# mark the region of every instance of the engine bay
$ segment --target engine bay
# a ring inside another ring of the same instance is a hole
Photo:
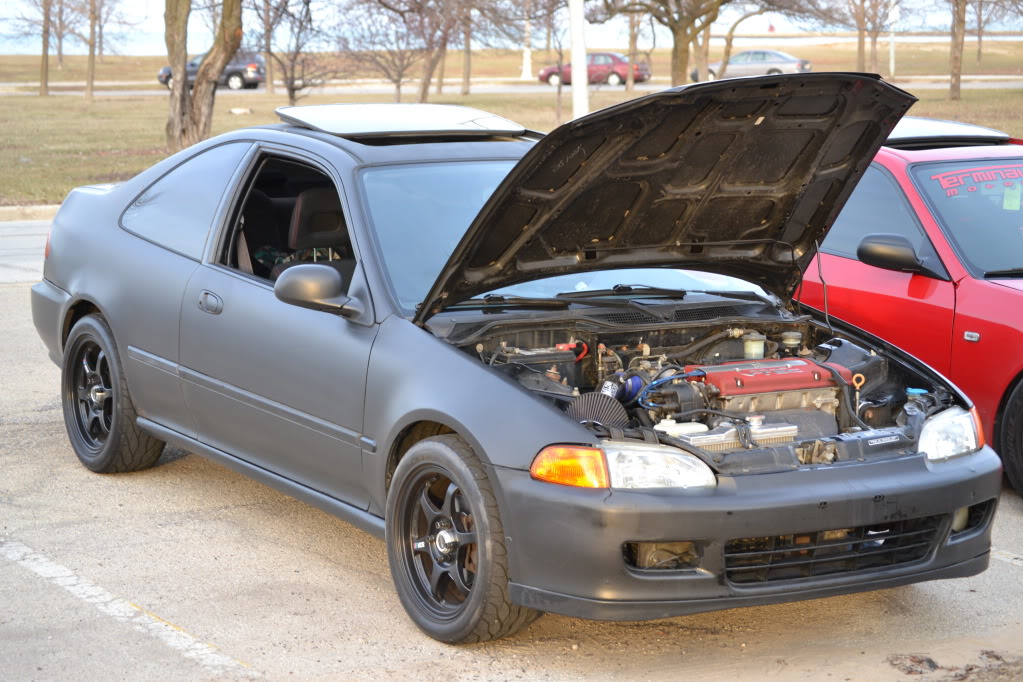
[[[927,375],[805,316],[791,321],[731,320],[729,325],[675,325],[638,332],[591,330],[579,325],[523,328],[513,323],[487,325],[458,343],[462,349],[541,398],[605,440],[639,440],[673,446],[698,457],[719,473],[759,473],[916,453],[918,435],[927,417],[954,404],[954,396]]]

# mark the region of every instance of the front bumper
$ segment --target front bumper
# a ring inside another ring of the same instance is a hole
[[[821,597],[979,573],[987,567],[992,517],[1001,485],[1001,462],[987,446],[974,454],[942,462],[929,462],[921,455],[867,463],[853,463],[773,474],[720,477],[718,489],[709,493],[677,491],[639,492],[576,489],[535,481],[524,471],[494,468],[493,474],[503,499],[502,513],[510,564],[510,596],[519,604],[570,616],[606,620],[642,620],[737,607]],[[889,566],[741,585],[726,577],[725,546],[731,540],[852,528],[939,516],[931,544],[921,558]],[[699,549],[699,566],[680,570],[638,569],[627,565],[622,548],[626,542],[695,542]],[[952,537],[952,516],[956,509],[990,501],[990,511],[979,524]]]

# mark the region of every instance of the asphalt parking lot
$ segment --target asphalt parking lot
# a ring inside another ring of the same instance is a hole
[[[640,623],[599,623],[548,615],[514,638],[484,645],[451,648],[423,636],[404,615],[391,585],[383,543],[328,515],[183,450],[168,448],[156,468],[135,474],[96,476],[79,465],[67,442],[59,402],[59,369],[49,361],[31,323],[29,284],[39,278],[46,222],[0,222],[0,327],[4,332],[0,366],[0,649],[0,678],[14,680],[93,679],[555,679],[658,679],[1013,680],[1023,676],[1023,500],[1007,487],[1002,493],[990,569],[979,576],[847,596]]]

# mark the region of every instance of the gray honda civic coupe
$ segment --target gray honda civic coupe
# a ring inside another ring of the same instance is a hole
[[[35,326],[62,373],[61,400],[71,447],[86,467],[100,474],[141,470],[156,464],[166,443],[196,452],[338,516],[385,540],[395,588],[408,615],[427,635],[448,643],[476,642],[511,635],[547,611],[589,619],[640,620],[863,591],[979,573],[987,566],[1002,469],[966,396],[932,369],[873,336],[793,301],[803,270],[878,148],[915,99],[874,75],[823,73],[739,79],[666,90],[587,115],[543,135],[478,109],[439,105],[343,104],[280,108],[281,123],[230,132],[177,153],[122,184],[78,188],[69,194],[50,228],[43,279],[31,290]]]

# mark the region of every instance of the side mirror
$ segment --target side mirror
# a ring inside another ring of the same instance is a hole
[[[341,274],[332,266],[321,264],[301,264],[285,269],[274,283],[274,293],[277,299],[285,303],[309,309],[333,313],[348,318],[356,317],[364,311],[360,302],[344,294],[344,284]]]
[[[863,238],[857,249],[857,258],[862,262],[883,269],[905,272],[920,273],[925,271],[924,266],[910,241],[905,236],[894,234],[870,234]]]

